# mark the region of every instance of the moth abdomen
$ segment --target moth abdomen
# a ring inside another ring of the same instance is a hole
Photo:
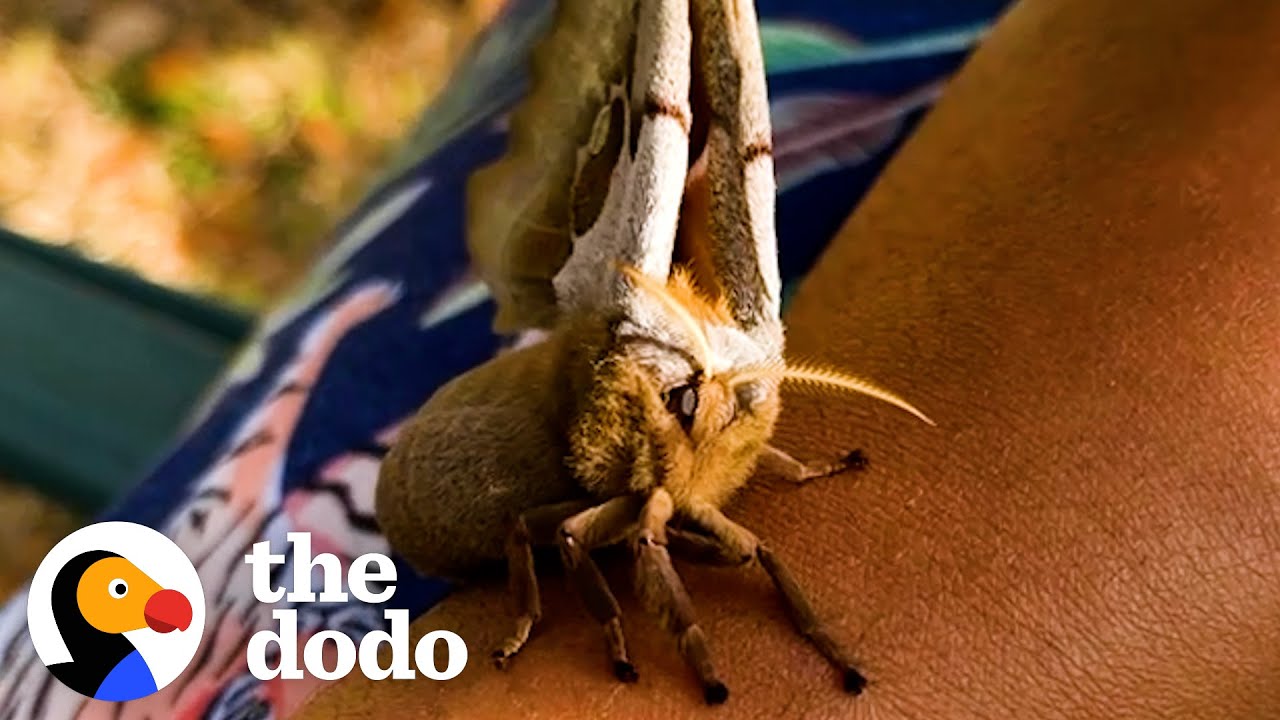
[[[375,502],[378,522],[391,545],[420,572],[431,576],[455,578],[465,576],[486,563],[504,558],[504,544],[513,517],[530,508],[576,498],[585,494],[565,469],[566,446],[563,415],[570,406],[563,394],[564,383],[556,377],[559,341],[551,338],[541,344],[504,354],[446,384],[407,422],[381,467]]]

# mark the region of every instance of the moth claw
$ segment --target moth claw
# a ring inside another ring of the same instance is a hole
[[[869,465],[869,460],[864,452],[860,449],[854,449],[843,458],[842,463],[845,469],[853,471],[862,471],[867,469]]]
[[[707,705],[717,705],[722,704],[727,701],[729,693],[728,688],[721,682],[717,681],[704,686],[704,698]]]
[[[843,685],[845,692],[855,695],[859,695],[867,687],[867,678],[854,668],[850,667],[843,670]]]
[[[509,667],[514,655],[507,652],[503,649],[496,649],[491,654],[491,658],[494,665],[498,670],[505,670]]]
[[[614,662],[613,669],[615,677],[620,681],[626,683],[634,683],[638,681],[638,674],[633,664],[626,661],[619,660]]]

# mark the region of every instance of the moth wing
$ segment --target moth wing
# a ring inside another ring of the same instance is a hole
[[[501,332],[551,326],[558,313],[552,280],[570,254],[572,243],[569,231],[569,192],[577,167],[578,149],[587,143],[599,108],[604,104],[610,86],[624,80],[629,67],[635,0],[597,3],[586,0],[559,1],[551,28],[534,50],[531,62],[531,86],[525,98],[509,115],[508,151],[495,163],[474,173],[468,182],[468,247],[474,267],[492,291],[498,308],[494,328]]]
[[[736,322],[758,341],[781,353],[782,342],[780,317],[781,291],[775,221],[775,183],[772,153],[772,135],[762,47],[753,3],[748,0],[692,0],[694,129],[693,142],[702,150],[689,175],[678,251],[689,260],[699,281],[725,297]]]
[[[474,265],[490,287],[499,306],[494,328],[500,332],[551,326],[566,311],[626,306],[628,290],[613,266],[622,261],[664,280],[669,272],[688,156],[690,42],[687,0],[561,0],[552,28],[533,53],[531,92],[512,114],[508,150],[502,160],[474,174],[468,185],[468,242]]]

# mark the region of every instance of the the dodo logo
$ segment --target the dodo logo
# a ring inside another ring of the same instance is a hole
[[[204,596],[199,577],[188,558],[171,540],[151,528],[127,522],[105,522],[84,527],[60,541],[43,560],[32,580],[27,609],[31,637],[39,658],[59,681],[82,695],[100,700],[125,701],[150,695],[169,684],[186,668],[198,648],[205,620]]]

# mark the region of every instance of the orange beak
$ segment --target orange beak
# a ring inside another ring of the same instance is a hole
[[[157,632],[166,633],[176,630],[186,630],[190,625],[192,618],[192,606],[186,597],[178,591],[170,589],[164,589],[157,592],[148,599],[144,609],[144,616],[148,627]]]

